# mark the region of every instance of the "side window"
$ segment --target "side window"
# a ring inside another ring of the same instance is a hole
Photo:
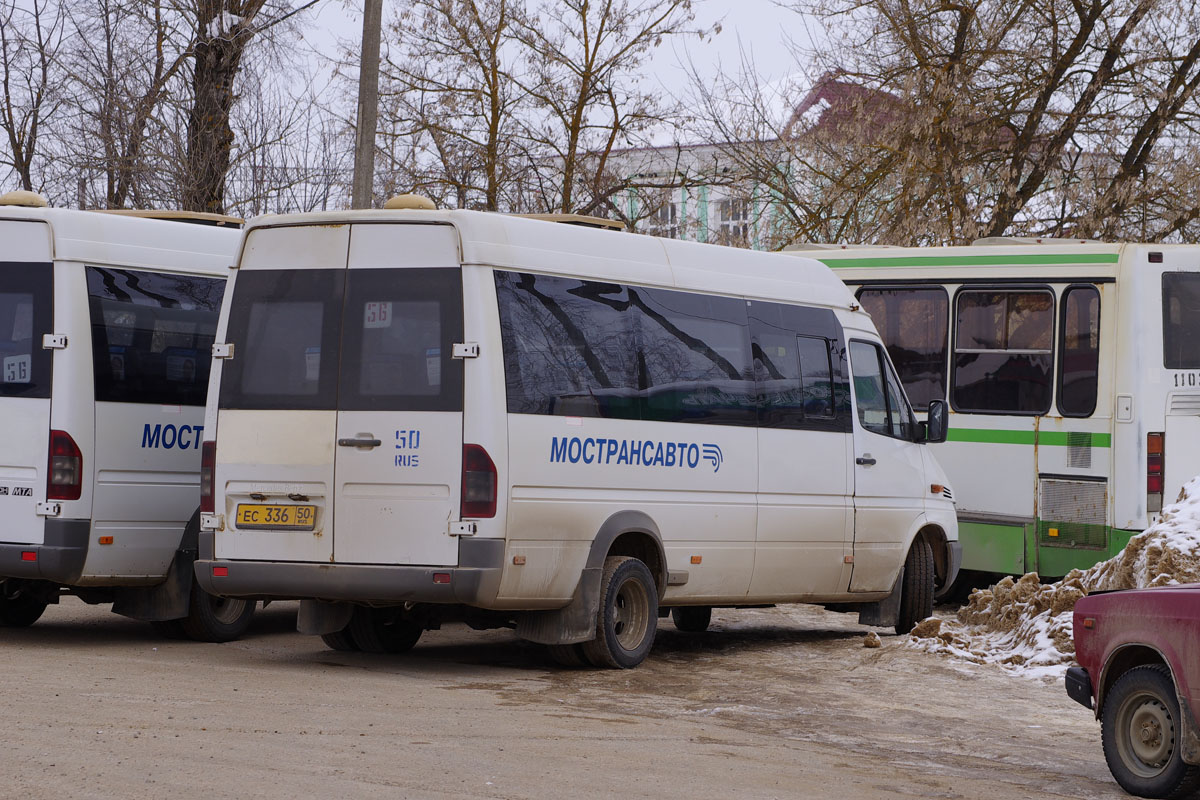
[[[627,289],[619,285],[498,271],[494,272],[504,352],[508,412],[515,413],[638,419],[637,337]]]
[[[96,401],[196,406],[205,403],[217,315],[225,283],[223,279],[88,267],[87,276],[91,322]]]
[[[50,264],[9,263],[0,265],[0,396],[17,396],[31,398],[49,398],[51,394],[51,352],[41,347],[44,334],[52,332],[52,268]]]
[[[1094,412],[1097,400],[1097,380],[1099,357],[1100,293],[1094,286],[1068,287],[1064,294],[1061,324],[1058,407],[1063,416],[1087,417]]]
[[[910,400],[919,407],[924,407],[932,400],[946,398],[946,384],[949,301],[946,290],[939,288],[874,288],[860,290],[858,297],[862,306],[871,316]]]
[[[642,418],[663,421],[697,422],[754,425],[757,417],[746,300],[646,288],[629,288],[630,301],[637,310],[640,345],[637,356],[638,385],[643,388]]]
[[[899,382],[883,357],[882,348],[870,343],[855,341],[850,343],[851,364],[854,375],[855,403],[860,423],[864,429],[887,436],[911,440],[915,432],[915,422]]]
[[[750,318],[754,373],[757,385],[758,421],[759,426],[791,429],[810,428],[845,431],[850,422],[843,399],[850,395],[845,383],[844,350],[839,342],[841,330],[832,311],[788,304],[753,302],[750,306]]]
[[[966,290],[957,295],[952,400],[956,410],[969,412],[1042,415],[1050,410],[1053,330],[1053,296],[1048,290]]]
[[[1162,286],[1164,367],[1171,369],[1200,369],[1200,274],[1192,272],[1168,273],[1162,274]]]

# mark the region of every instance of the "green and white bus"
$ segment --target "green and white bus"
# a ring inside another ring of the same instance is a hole
[[[1200,472],[1200,246],[1008,239],[984,239],[971,246],[939,248],[833,248],[802,251],[834,268],[874,320],[915,408],[922,408],[933,399],[947,399],[951,408],[949,441],[937,455],[955,484],[965,580],[978,579],[973,573],[1014,574],[1036,571],[1045,579],[1061,577],[1073,568],[1086,568],[1121,551],[1131,537],[1155,522],[1164,503],[1173,501],[1184,483]]]

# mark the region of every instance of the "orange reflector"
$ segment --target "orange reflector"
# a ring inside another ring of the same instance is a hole
[[[1048,536],[1053,537],[1059,537],[1059,529],[1055,528],[1048,528]]]
[[[843,560],[845,564],[854,564],[854,555],[845,555]]]
[[[690,559],[691,564],[697,565],[702,563],[702,555],[692,555]]]
[[[1095,627],[1095,618],[1085,618],[1083,623],[1085,628],[1090,629]]]
[[[113,536],[101,536],[98,540],[100,545],[111,545],[114,540]]]
[[[21,557],[22,561],[37,561],[37,555],[36,551],[21,551]]]
[[[938,494],[942,494],[945,488],[942,484],[931,484],[930,489],[931,493]]]
[[[513,564],[518,566],[526,564],[526,557],[523,555],[514,555],[512,561]]]
[[[1147,433],[1147,452],[1152,455],[1162,455],[1164,447],[1164,433]]]
[[[222,566],[214,566],[212,569],[212,575],[215,577],[224,577],[228,576],[228,567]]]
[[[449,584],[451,581],[451,575],[448,573],[433,573],[433,582],[436,584]]]

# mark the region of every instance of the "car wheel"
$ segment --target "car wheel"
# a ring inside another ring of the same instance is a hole
[[[693,633],[700,633],[707,630],[711,622],[712,608],[707,606],[680,606],[671,609],[671,616],[674,626],[681,631]]]
[[[256,601],[233,598],[222,598],[209,594],[193,584],[189,600],[189,614],[179,621],[184,633],[190,638],[196,641],[220,643],[232,641],[240,637],[249,627],[256,605]]]
[[[1102,713],[1102,740],[1105,757],[1113,777],[1128,793],[1149,798],[1172,798],[1187,795],[1200,786],[1200,767],[1183,763],[1181,743],[1183,728],[1175,687],[1167,666],[1157,664],[1136,667],[1123,674],[1113,685],[1104,702]]]
[[[895,627],[896,633],[902,635],[908,633],[918,622],[932,615],[935,575],[933,554],[929,544],[923,538],[917,537],[911,546],[905,561],[899,615]]]
[[[423,633],[423,628],[410,620],[400,617],[392,609],[380,609],[358,606],[355,610],[350,622],[346,629],[358,649],[368,653],[401,653],[412,649]]]

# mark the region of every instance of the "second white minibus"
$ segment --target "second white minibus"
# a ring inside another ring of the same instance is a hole
[[[953,580],[959,556],[951,487],[925,444],[941,439],[944,402],[933,403],[928,424],[917,422],[869,319],[829,269],[814,261],[480,212],[400,209],[278,216],[251,221],[219,324],[204,433],[199,581],[206,591],[233,598],[302,598],[298,627],[341,649],[400,651],[412,647],[423,631],[453,618],[477,627],[511,626],[565,663],[631,668],[647,657],[662,609],[683,630],[705,630],[713,607],[811,601],[859,611],[862,620],[904,631],[930,613],[934,589]]]

